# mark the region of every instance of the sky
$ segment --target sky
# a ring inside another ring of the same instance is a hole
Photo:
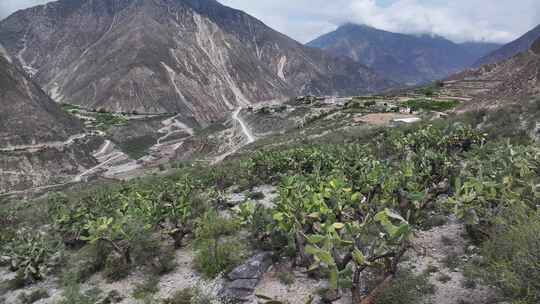
[[[416,34],[438,34],[456,42],[473,41],[483,41],[505,43],[517,38],[540,23],[540,0],[217,0],[224,4],[244,11],[256,17],[275,29],[303,43],[310,41],[323,34],[335,30],[339,25],[349,22],[364,24],[389,31]],[[46,0],[0,0],[0,18],[4,18],[15,10],[49,2]]]

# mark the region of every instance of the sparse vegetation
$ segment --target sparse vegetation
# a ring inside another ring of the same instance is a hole
[[[288,286],[293,284],[295,281],[295,276],[293,272],[287,271],[280,271],[278,274],[278,278],[281,283]]]
[[[414,111],[424,110],[429,111],[438,111],[442,112],[450,110],[454,108],[459,105],[459,102],[455,100],[442,100],[420,99],[413,99],[403,103],[403,106],[407,107]]]
[[[27,293],[24,292],[19,295],[18,300],[23,304],[31,304],[36,302],[42,299],[48,298],[49,296],[47,290],[41,288]]]
[[[434,293],[435,287],[431,284],[429,282],[427,277],[423,275],[415,275],[408,271],[404,271],[400,272],[392,285],[382,293],[380,297],[376,300],[375,304],[413,304],[422,303],[425,296]]]
[[[220,217],[215,210],[208,210],[197,223],[196,236],[196,249],[195,266],[201,273],[208,277],[213,278],[222,272],[230,270],[240,262],[245,255],[245,247],[243,243],[234,236],[234,232],[237,231],[238,224],[234,221]]]
[[[86,292],[82,292],[79,284],[71,284],[65,288],[63,295],[63,299],[58,304],[94,304],[98,301],[101,291],[97,289],[92,289]]]
[[[51,239],[43,233],[37,233],[26,230],[18,230],[14,238],[5,244],[0,253],[5,256],[6,260],[12,271],[18,272],[24,281],[30,282],[44,278],[54,265],[54,263],[51,258],[55,253],[60,254],[58,243]]]
[[[451,271],[456,271],[456,270],[461,264],[461,260],[459,256],[456,252],[452,251],[446,255],[446,256],[443,261],[444,265]]]
[[[159,291],[158,285],[159,281],[159,277],[158,277],[154,275],[148,275],[143,282],[135,286],[135,288],[133,292],[133,297],[140,300],[145,299],[150,297],[154,294]]]
[[[442,283],[447,283],[451,281],[452,279],[449,275],[445,273],[441,273],[438,277],[437,275],[437,280]]]
[[[534,263],[523,257],[537,254],[525,242],[535,244],[535,225],[524,226],[535,216],[539,179],[539,149],[535,146],[501,141],[453,119],[446,122],[422,123],[397,129],[376,129],[350,134],[346,139],[322,137],[316,142],[296,142],[283,149],[258,150],[213,167],[197,164],[182,164],[176,174],[130,181],[73,194],[52,195],[40,206],[46,210],[33,225],[46,228],[46,238],[25,242],[55,249],[34,261],[51,269],[53,252],[65,253],[65,265],[60,271],[66,290],[64,303],[93,303],[95,296],[81,292],[78,286],[98,271],[110,280],[121,280],[137,268],[149,274],[147,280],[136,287],[133,296],[144,301],[154,301],[158,277],[175,269],[175,249],[193,244],[195,269],[206,278],[213,278],[239,264],[253,251],[272,251],[276,257],[294,263],[295,267],[305,267],[310,276],[328,280],[325,296],[337,296],[342,289],[350,289],[356,301],[366,298],[360,278],[367,274],[372,280],[367,296],[376,296],[376,303],[418,303],[433,289],[427,282],[428,277],[445,282],[449,277],[438,272],[460,271],[465,267],[460,256],[450,253],[444,261],[444,270],[431,266],[420,276],[401,269],[404,253],[410,249],[414,230],[445,225],[449,214],[454,213],[467,224],[467,230],[482,249],[486,264],[473,271],[462,284],[471,289],[478,282],[487,282],[500,288],[508,299],[534,304],[537,286],[520,282],[526,270],[534,276]],[[8,222],[9,229],[0,227],[0,244],[17,244],[18,235],[29,221],[20,215],[35,207],[29,204],[0,219]],[[280,191],[274,208],[268,208],[255,202],[265,197],[261,192],[253,192],[254,187],[263,184],[277,185]],[[211,301],[194,290],[182,290],[164,303],[195,303],[195,297],[205,303]],[[248,200],[231,210],[224,197],[233,190],[246,193]],[[429,110],[450,109],[450,105],[430,100],[422,100],[410,105]],[[294,283],[293,271],[279,272],[277,279],[287,286]],[[21,286],[43,278],[47,271],[25,282],[23,272],[19,272]],[[496,281],[481,269],[494,273],[505,273],[507,280]],[[440,241],[447,247],[454,246],[453,240],[442,235]],[[355,100],[366,105],[371,100]]]
[[[134,159],[138,159],[144,156],[148,153],[148,149],[156,143],[157,139],[155,136],[148,135],[132,138],[126,141],[119,144],[120,148],[129,156]]]
[[[199,287],[192,288],[182,289],[174,293],[174,295],[163,302],[165,304],[209,304],[213,303],[213,298],[203,292]]]
[[[497,231],[490,240],[486,242],[482,251],[486,259],[486,267],[481,267],[477,268],[483,278],[489,283],[499,287],[503,294],[512,301],[529,304],[538,303],[540,300],[540,266],[537,261],[540,261],[540,218],[538,213],[532,213],[526,215],[515,224],[511,223],[506,218],[506,224]]]
[[[103,111],[99,111],[95,115],[95,125],[99,130],[106,131],[113,126],[126,124],[127,120],[123,115],[109,113],[104,110]]]

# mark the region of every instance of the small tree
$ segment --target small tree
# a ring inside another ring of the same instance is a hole
[[[197,222],[197,227],[195,233],[196,236],[195,247],[197,251],[195,259],[196,268],[206,276],[212,278],[216,276],[221,272],[231,270],[243,257],[243,249],[241,244],[231,236],[238,229],[238,223],[232,220],[226,219],[218,215],[217,211],[213,210],[208,210]]]

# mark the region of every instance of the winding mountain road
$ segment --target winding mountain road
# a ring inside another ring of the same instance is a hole
[[[252,143],[256,140],[255,139],[248,128],[246,124],[241,118],[239,115],[242,109],[240,106],[233,114],[232,118],[238,122],[241,127],[241,129],[245,136],[247,140],[248,144]]]
[[[233,144],[230,150],[216,157],[212,162],[213,165],[219,163],[229,156],[233,154],[239,150],[243,147],[256,141],[247,125],[242,119],[239,115],[243,107],[238,107],[233,113],[232,118],[239,126],[245,140],[243,140],[237,144]],[[232,143],[234,135],[231,139]]]
[[[11,152],[18,151],[33,150],[37,150],[47,148],[60,148],[72,145],[76,141],[84,138],[88,136],[95,135],[91,133],[83,133],[81,134],[77,134],[70,137],[66,141],[60,142],[50,142],[42,143],[31,145],[23,145],[9,146],[5,148],[0,148],[0,152]]]

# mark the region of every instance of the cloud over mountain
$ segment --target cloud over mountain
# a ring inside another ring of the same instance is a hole
[[[307,42],[323,34],[334,30],[340,25],[347,22],[363,23],[383,30],[406,33],[430,33],[444,36],[457,42],[470,41],[508,42],[518,37],[540,22],[540,0],[495,1],[491,0],[456,0],[452,1],[438,0],[276,0],[218,0],[224,4],[245,11],[262,20],[270,26],[302,42]],[[47,0],[0,0],[0,19],[19,9],[48,2]]]
[[[244,10],[260,18],[271,26],[303,42],[310,40],[323,33],[331,31],[341,24],[348,22],[362,23],[388,31],[407,33],[431,33],[444,36],[457,42],[472,40],[476,41],[507,42],[516,38],[539,23],[540,1],[532,0],[499,1],[485,0],[456,0],[452,1],[432,0],[335,0],[331,1],[323,0],[263,0],[259,1],[243,0],[221,0],[222,3]]]

